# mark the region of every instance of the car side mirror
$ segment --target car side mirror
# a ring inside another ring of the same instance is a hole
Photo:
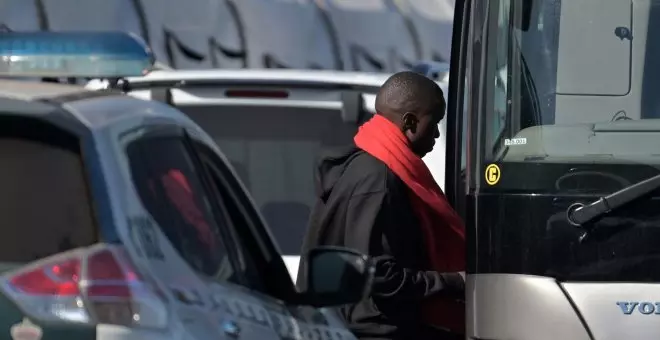
[[[375,271],[375,266],[368,256],[355,251],[339,247],[318,247],[313,249],[308,254],[306,264],[307,281],[306,279],[305,303],[317,307],[326,307],[357,303],[370,294]]]

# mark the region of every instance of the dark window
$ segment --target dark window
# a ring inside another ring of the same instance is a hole
[[[225,213],[230,221],[229,228],[236,242],[234,242],[239,254],[240,264],[237,268],[243,275],[249,288],[257,290],[274,297],[285,300],[293,291],[293,286],[287,271],[266,230],[260,219],[257,211],[250,200],[247,192],[241,188],[236,178],[225,164],[212,149],[199,143],[197,149],[218,197],[217,201],[222,205],[219,211]]]
[[[233,272],[226,248],[223,243],[218,225],[222,223],[221,219],[216,219],[211,208],[211,204],[205,192],[193,162],[183,140],[177,137],[154,137],[132,143],[127,150],[134,182],[144,206],[151,214],[171,243],[185,260],[196,270],[210,277],[222,276],[222,279],[231,279]]]
[[[239,199],[229,186],[228,180],[236,180],[223,175],[228,174],[226,167],[216,158],[211,150],[200,144],[196,147],[201,151],[200,157],[212,183],[212,187],[218,203],[218,212],[223,214],[227,219],[230,224],[229,232],[238,241],[234,243],[238,251],[238,258],[239,266],[235,269],[241,273],[246,280],[246,283],[250,288],[263,291],[265,286],[259,271],[255,256],[260,251],[258,246],[250,246],[246,240],[246,235],[250,234],[249,227],[254,227],[254,223],[250,219],[244,215],[245,207],[241,208],[239,205],[247,203],[245,200],[239,201]]]
[[[98,230],[92,207],[78,138],[49,124],[37,120],[0,115],[0,223],[2,230],[0,237],[0,271],[7,269],[6,265],[11,266],[20,263],[31,261],[75,248],[91,245],[98,241]]]

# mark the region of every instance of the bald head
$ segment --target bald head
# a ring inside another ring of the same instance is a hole
[[[418,73],[407,71],[393,74],[381,87],[376,98],[375,109],[381,114],[394,121],[399,119],[407,112],[414,112],[420,114],[430,113],[435,108],[440,107],[444,108],[445,103],[442,91],[438,85],[430,79]]]
[[[382,85],[377,95],[375,106],[377,112],[398,126],[410,142],[412,150],[421,157],[432,150],[435,143],[435,139],[439,137],[438,125],[444,114],[446,103],[441,88],[433,81],[423,75],[413,72],[406,71],[394,74]]]

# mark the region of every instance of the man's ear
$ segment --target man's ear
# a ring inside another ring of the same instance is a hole
[[[416,133],[417,126],[418,124],[418,120],[415,114],[411,112],[407,112],[403,114],[402,119],[403,126],[403,131],[409,131],[413,133]]]

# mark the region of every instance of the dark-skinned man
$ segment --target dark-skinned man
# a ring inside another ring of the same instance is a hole
[[[439,137],[438,124],[444,116],[446,105],[442,91],[436,83],[420,74],[409,72],[401,72],[393,75],[382,85],[376,98],[377,114],[361,126],[354,139],[354,145],[328,153],[321,160],[316,174],[318,199],[312,212],[302,254],[314,247],[324,245],[348,247],[369,255],[377,260],[376,276],[370,298],[357,304],[340,308],[341,314],[359,339],[464,339],[465,309],[463,300],[465,255],[464,227],[460,218],[449,204],[421,158],[433,149],[435,139]],[[304,256],[299,270],[298,285],[304,289],[306,276]]]

